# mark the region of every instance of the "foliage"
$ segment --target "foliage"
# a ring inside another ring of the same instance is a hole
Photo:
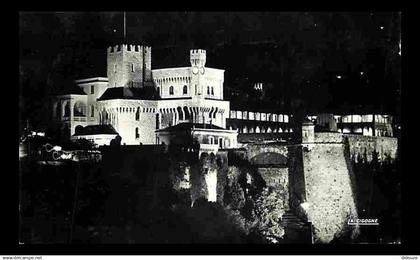
[[[246,200],[245,198],[245,194],[242,188],[238,182],[235,181],[231,183],[226,188],[225,196],[224,194],[225,200],[224,201],[226,205],[229,205],[229,207],[235,210],[238,210],[243,208],[245,204]]]
[[[281,224],[281,217],[285,212],[284,206],[285,202],[278,192],[272,189],[265,188],[255,201],[254,214],[255,218],[252,229],[263,236],[267,241],[275,242],[279,242],[284,235],[284,230]]]

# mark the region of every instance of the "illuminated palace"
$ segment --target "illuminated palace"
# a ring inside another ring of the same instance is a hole
[[[223,99],[224,70],[206,67],[206,50],[190,50],[190,65],[183,67],[151,69],[151,47],[123,44],[107,48],[107,76],[76,80],[77,89],[55,96],[53,104],[54,121],[60,123],[63,131],[67,131],[72,139],[86,138],[99,145],[107,145],[118,135],[122,138],[121,143],[128,145],[171,143],[175,135],[182,131],[189,134],[200,142],[201,150],[216,150],[220,148],[236,148],[239,142],[251,141],[256,134],[270,136],[277,133],[289,133],[293,130],[290,125],[290,115],[282,114],[231,110],[229,101]],[[353,133],[376,136],[377,135],[392,136],[391,117],[375,115],[347,115],[340,117],[336,116],[339,126],[337,130],[343,133]],[[323,125],[323,119],[320,117],[316,120]],[[238,141],[238,134],[243,138]]]

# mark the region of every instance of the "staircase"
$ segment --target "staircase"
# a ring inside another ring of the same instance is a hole
[[[282,217],[282,224],[285,230],[285,237],[284,237],[287,242],[294,243],[312,243],[311,223],[303,220],[290,211],[286,211]]]

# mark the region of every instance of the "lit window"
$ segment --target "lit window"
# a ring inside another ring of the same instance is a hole
[[[117,73],[117,65],[115,63],[114,68],[114,73]]]
[[[169,91],[169,95],[173,95],[174,94],[174,90],[173,86],[170,86]]]
[[[134,64],[131,64],[131,69],[133,73],[134,71]]]
[[[183,94],[187,94],[187,87],[188,86],[184,85],[183,90]]]
[[[91,108],[90,111],[90,116],[93,117],[94,117],[94,106],[92,105],[89,107]]]
[[[207,86],[207,95],[210,95],[210,88],[211,87]]]
[[[211,95],[214,96],[214,89],[215,88],[211,87]]]
[[[92,94],[94,94],[94,85],[91,85],[90,92]]]
[[[135,138],[138,139],[139,137],[139,130],[137,126],[135,129]]]

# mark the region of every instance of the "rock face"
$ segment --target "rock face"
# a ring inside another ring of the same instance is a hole
[[[302,145],[302,161],[305,190],[305,199],[301,206],[307,217],[308,221],[312,222],[313,228],[314,243],[328,243],[337,238],[341,238],[349,233],[353,236],[359,231],[348,226],[347,222],[350,217],[357,218],[357,213],[353,189],[352,178],[352,170],[349,161],[348,148],[342,143],[319,143],[311,145]]]
[[[211,202],[223,201],[223,197],[224,187],[226,181],[227,171],[227,159],[225,154],[219,153],[215,156],[212,152],[210,155],[206,153],[202,153],[198,162],[191,164],[190,177],[190,187],[191,199],[193,203],[199,198],[203,198]]]

